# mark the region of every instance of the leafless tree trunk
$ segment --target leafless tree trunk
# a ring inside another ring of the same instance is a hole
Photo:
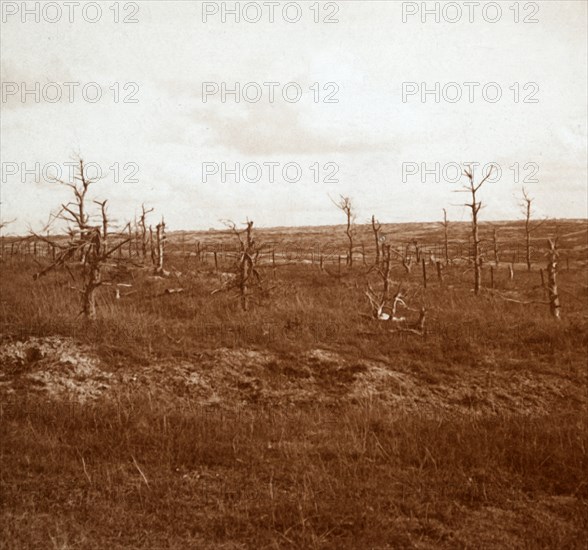
[[[96,290],[101,284],[101,264],[103,260],[100,229],[94,228],[91,232],[89,247],[86,257],[86,272],[85,283],[82,292],[82,311],[86,318],[93,320],[96,318]]]
[[[372,228],[374,235],[376,251],[376,256],[375,265],[378,266],[380,265],[380,258],[381,254],[380,249],[381,247],[380,242],[380,238],[381,224],[376,220],[374,215],[372,215],[371,222]]]
[[[100,206],[100,210],[102,223],[102,233],[101,237],[102,245],[102,251],[105,251],[107,249],[108,237],[108,219],[106,206],[108,201],[104,200],[105,201],[93,201]]]
[[[107,201],[93,201],[100,206],[101,220],[101,226],[90,226],[86,205],[87,193],[91,184],[95,182],[100,178],[88,178],[85,172],[84,162],[80,159],[77,174],[72,182],[67,182],[55,178],[51,180],[65,185],[72,190],[74,197],[73,202],[62,205],[60,211],[52,218],[65,221],[74,226],[69,229],[70,241],[64,245],[54,243],[47,238],[36,236],[60,251],[53,263],[34,275],[35,280],[57,267],[65,265],[69,261],[74,259],[79,252],[83,260],[82,288],[78,290],[82,298],[82,312],[87,319],[93,320],[96,316],[96,290],[102,283],[101,275],[102,268],[107,259],[127,241],[123,240],[109,250],[107,244],[109,235],[107,211],[106,207]]]
[[[236,288],[240,300],[241,308],[246,312],[249,308],[249,299],[254,287],[260,289],[262,285],[262,279],[257,269],[257,265],[261,248],[257,244],[253,235],[253,221],[246,221],[246,228],[241,232],[237,230],[233,222],[225,222],[238,239],[239,245],[238,255],[235,267],[235,279],[225,288]],[[218,292],[220,289],[213,292]]]
[[[341,196],[339,202],[334,202],[335,206],[344,212],[346,219],[346,234],[348,241],[347,264],[350,268],[353,267],[354,230],[353,226],[354,216],[351,199],[348,197]]]
[[[547,268],[548,278],[547,289],[549,298],[550,312],[553,317],[558,320],[560,319],[560,309],[561,309],[557,283],[557,264],[558,256],[556,240],[554,239],[548,239],[549,249],[549,256]]]
[[[521,205],[525,216],[525,234],[526,258],[527,270],[531,272],[532,266],[532,251],[531,234],[543,224],[546,220],[543,220],[533,226],[532,219],[532,205],[534,198],[530,197],[523,186],[522,192],[523,200]]]
[[[443,208],[443,212],[444,216],[443,217],[444,239],[444,254],[445,264],[449,266],[448,238],[448,234],[449,224],[447,217],[447,213],[445,208]]]
[[[132,251],[133,246],[132,231],[131,223],[129,222],[127,226],[128,232],[128,259],[132,258],[133,250]]]
[[[154,243],[152,226],[150,224],[149,229],[149,238],[150,256],[152,265],[155,266],[157,262],[156,257],[156,253]]]
[[[377,272],[381,279],[382,283],[382,290],[379,296],[368,283],[366,294],[372,307],[372,312],[375,319],[383,321],[387,321],[395,318],[397,305],[401,303],[405,305],[401,294],[401,287],[400,285],[393,300],[391,309],[387,306],[389,295],[391,264],[391,248],[389,244],[382,244],[382,259],[380,267],[377,267]],[[388,309],[389,313],[384,310]]]
[[[390,244],[386,244],[382,246],[383,258],[381,274],[383,281],[383,297],[386,301],[388,298],[390,280],[391,264]]]
[[[481,288],[482,268],[478,219],[478,215],[483,204],[477,200],[477,193],[484,183],[485,183],[492,173],[493,165],[486,176],[477,184],[474,183],[474,176],[472,168],[464,171],[464,175],[468,178],[469,184],[462,190],[471,193],[471,203],[464,204],[471,209],[472,215],[471,227],[473,243],[474,282],[474,294],[479,294]]]
[[[138,223],[141,231],[141,239],[140,237],[141,245],[141,254],[143,262],[144,262],[147,256],[147,235],[146,216],[154,210],[153,208],[146,210],[145,206],[146,205],[142,204],[141,209],[141,215]],[[151,227],[150,230],[151,233]]]
[[[525,189],[523,187],[523,195],[525,214],[525,226],[526,258],[527,270],[531,272],[531,228],[530,224],[531,216],[531,207],[533,199],[528,196]]]
[[[156,274],[164,274],[163,261],[164,263],[164,243],[166,238],[165,233],[165,223],[163,217],[161,222],[156,225],[156,266],[155,270]]]

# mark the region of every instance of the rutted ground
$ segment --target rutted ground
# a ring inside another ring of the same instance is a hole
[[[201,353],[193,360],[155,361],[147,365],[107,365],[95,350],[70,338],[53,337],[33,338],[23,341],[4,341],[0,346],[0,394],[30,392],[53,398],[72,398],[82,402],[108,396],[120,390],[144,392],[160,398],[188,398],[201,404],[226,408],[250,404],[272,405],[339,404],[375,398],[400,411],[489,414],[511,412],[539,415],[555,411],[564,400],[569,408],[586,407],[585,383],[577,384],[578,375],[568,377],[542,366],[531,373],[518,367],[516,360],[501,364],[492,357],[481,357],[476,365],[460,373],[442,366],[435,372],[424,370],[418,361],[399,364],[393,359],[352,359],[340,352],[324,349],[313,349],[301,354],[291,355],[265,351],[222,348]]]

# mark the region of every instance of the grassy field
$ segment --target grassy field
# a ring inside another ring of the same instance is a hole
[[[260,269],[267,286],[245,313],[231,292],[217,292],[230,262],[231,235],[215,233],[170,234],[166,264],[170,277],[154,277],[150,269],[132,268],[114,274],[111,281],[128,284],[117,301],[113,285],[101,288],[98,319],[90,325],[79,316],[79,297],[71,288],[75,272],[57,271],[35,281],[32,276],[39,268],[32,257],[6,258],[0,265],[1,296],[0,307],[0,481],[2,548],[366,548],[585,548],[588,531],[587,434],[588,258],[586,220],[544,224],[534,237],[533,271],[524,266],[522,226],[516,222],[499,224],[503,261],[494,271],[494,290],[489,288],[490,253],[484,266],[484,290],[478,297],[472,291],[472,271],[463,257],[444,268],[442,283],[430,265],[426,289],[418,265],[408,274],[395,262],[391,278],[404,284],[409,322],[416,320],[420,307],[427,309],[426,334],[398,333],[371,318],[365,285],[377,286],[369,227],[360,227],[358,235],[369,255],[339,275],[336,256],[344,253],[345,237],[340,227],[259,230],[257,239],[273,243],[275,266],[268,251]],[[559,234],[562,320],[551,319],[539,270],[545,267],[545,238]],[[383,227],[392,246],[416,240],[436,255],[443,237],[438,225],[408,224]],[[453,248],[467,251],[467,225],[452,225]],[[488,250],[493,226],[481,227]],[[326,271],[318,268],[318,255],[324,254]],[[209,254],[195,256],[196,243]],[[165,294],[170,288],[183,288],[183,293]],[[211,250],[221,250],[215,266]]]

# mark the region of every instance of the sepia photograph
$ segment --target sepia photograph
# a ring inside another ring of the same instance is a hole
[[[0,550],[306,550],[585,550],[588,543],[588,0],[304,0],[212,1],[188,0],[0,1]]]

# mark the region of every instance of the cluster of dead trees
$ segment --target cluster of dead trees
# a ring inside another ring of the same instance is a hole
[[[66,186],[71,191],[72,197],[70,201],[61,205],[58,211],[52,215],[46,230],[55,222],[65,222],[68,228],[68,239],[64,242],[41,235],[33,234],[36,238],[45,242],[53,248],[53,262],[34,274],[35,280],[59,267],[64,267],[78,286],[74,287],[81,295],[81,313],[90,320],[96,319],[96,290],[107,282],[103,280],[105,271],[118,268],[121,263],[129,262],[131,254],[126,258],[120,253],[125,244],[131,246],[133,241],[132,229],[130,222],[121,232],[113,229],[108,216],[107,200],[89,202],[89,189],[101,178],[88,176],[83,159],[79,158],[76,172],[72,181],[53,178],[53,182]],[[156,274],[166,274],[163,268],[165,233],[165,224],[163,219],[156,227],[154,244],[152,227],[149,226],[151,258]],[[136,225],[140,228],[140,252],[144,261],[147,255],[146,217],[153,209],[147,210],[143,205],[140,220]],[[97,212],[91,210],[91,204],[95,205]]]
[[[162,218],[155,228],[146,221],[153,210],[142,205],[140,214],[133,224],[129,223],[120,231],[114,230],[109,220],[107,200],[90,202],[88,195],[90,187],[100,179],[89,177],[82,159],[78,159],[77,171],[72,181],[52,180],[69,188],[73,198],[53,214],[49,224],[58,220],[68,225],[68,238],[65,242],[38,235],[33,235],[53,248],[53,262],[36,273],[36,279],[58,267],[64,267],[72,277],[80,283],[77,289],[81,296],[82,312],[89,319],[96,318],[96,291],[102,284],[104,271],[139,258],[142,267],[151,262],[154,273],[160,276],[168,275],[164,268],[165,222]],[[366,293],[375,319],[406,325],[406,319],[398,314],[398,307],[410,309],[407,305],[400,285],[391,297],[391,260],[399,262],[408,277],[414,265],[422,264],[424,287],[427,283],[425,260],[419,243],[415,240],[399,250],[393,249],[382,232],[382,226],[373,214],[371,221],[375,250],[375,261],[368,274],[374,271],[380,279],[380,291],[375,291],[368,282]],[[215,293],[224,290],[235,291],[243,310],[247,310],[251,301],[267,292],[258,268],[259,257],[262,247],[257,243],[253,233],[253,222],[248,220],[243,230],[238,230],[233,222],[226,223],[239,244],[231,276]],[[473,279],[473,291],[477,295],[481,292],[483,259],[478,216],[483,205],[477,194],[492,174],[492,169],[476,184],[473,170],[465,170],[466,184],[460,191],[470,194],[470,200],[464,204],[471,211],[471,232]],[[549,243],[546,286],[551,314],[559,320],[560,304],[557,288],[557,241],[553,238]],[[354,265],[355,237],[355,212],[350,197],[341,196],[339,200],[332,203],[345,214],[345,232],[347,245],[346,264],[350,271]],[[544,222],[532,222],[532,199],[523,188],[523,209],[525,216],[526,269],[531,270],[532,248],[531,234]],[[449,249],[449,223],[446,210],[443,209],[443,258],[446,266],[450,264]],[[403,329],[424,333],[425,309],[421,308],[418,323]],[[493,238],[494,263],[498,267],[499,257],[497,233],[494,229]],[[441,261],[436,259],[438,275],[442,281]],[[121,249],[128,245],[128,256],[124,256]],[[77,280],[72,271],[72,266],[78,271]]]
[[[382,234],[382,226],[373,214],[371,222],[375,248],[375,258],[374,267],[383,280],[381,294],[377,295],[368,285],[367,293],[375,318],[382,320],[394,320],[399,297],[398,293],[392,300],[391,306],[387,306],[389,289],[390,257],[394,256],[395,260],[399,261],[408,276],[411,272],[413,265],[422,265],[424,288],[427,284],[426,266],[419,243],[415,240],[400,250],[391,249],[390,245],[385,243],[385,238]],[[470,200],[463,205],[471,211],[471,263],[473,270],[473,293],[478,296],[482,290],[482,269],[484,258],[481,247],[479,215],[482,208],[482,203],[479,198],[479,191],[492,175],[493,166],[477,183],[472,169],[466,169],[463,174],[468,181],[459,191],[469,194]],[[548,239],[549,248],[547,268],[548,278],[546,285],[551,315],[556,319],[560,318],[560,303],[557,288],[557,260],[558,256],[556,239]],[[532,206],[533,200],[523,187],[522,194],[522,205],[525,218],[525,260],[528,272],[532,270],[532,235],[545,221],[532,222]],[[339,201],[332,201],[345,215],[345,233],[347,240],[347,266],[352,268],[355,247],[354,212],[350,197],[341,196]],[[443,209],[443,258],[445,266],[450,265],[449,246],[449,223],[446,209]],[[495,267],[499,265],[499,250],[497,230],[493,231],[493,251]],[[436,258],[435,263],[439,280],[443,281],[443,269],[442,262]],[[494,287],[494,273],[491,269],[491,286]],[[510,279],[514,274],[514,267],[510,264]]]

